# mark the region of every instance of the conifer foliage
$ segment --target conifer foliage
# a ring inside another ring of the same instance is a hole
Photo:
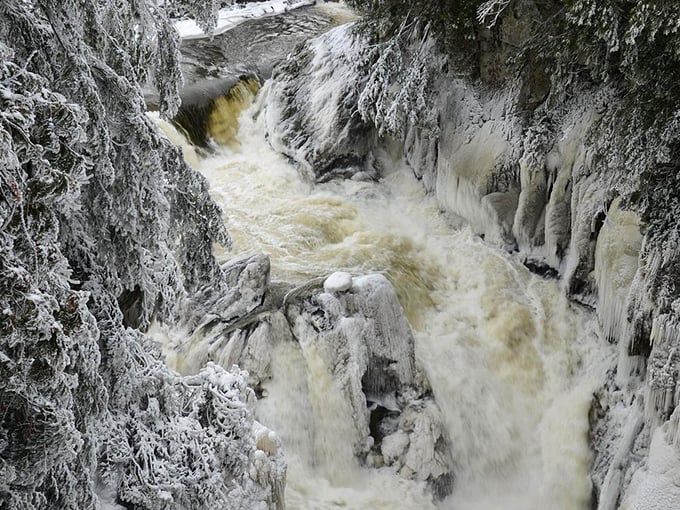
[[[185,164],[178,149],[161,137],[147,116],[140,86],[151,82],[160,94],[161,114],[171,116],[177,109],[181,78],[178,62],[178,37],[158,2],[123,0],[5,0],[0,3],[0,508],[95,508],[103,495],[129,508],[238,507],[254,490],[246,472],[253,449],[252,418],[244,405],[251,395],[242,373],[211,366],[189,380],[171,373],[142,331],[152,316],[172,322],[181,297],[209,283],[220,283],[222,274],[212,255],[213,243],[230,244],[219,210],[208,195],[206,181]],[[208,29],[217,2],[185,2]],[[124,324],[121,303],[133,295],[135,312]]]

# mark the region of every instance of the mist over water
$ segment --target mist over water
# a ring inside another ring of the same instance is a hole
[[[168,124],[158,122],[172,141],[184,146],[185,158],[210,180],[212,195],[223,208],[225,222],[234,242],[234,252],[217,252],[221,263],[260,252],[270,255],[272,279],[297,284],[341,270],[356,276],[379,271],[391,281],[416,335],[416,355],[431,383],[434,396],[444,416],[455,464],[455,486],[452,496],[435,504],[423,482],[405,480],[388,468],[372,469],[358,465],[352,446],[356,440],[348,405],[313,346],[283,341],[273,354],[272,380],[263,385],[265,397],[256,404],[256,418],[281,436],[288,464],[286,506],[292,509],[362,509],[577,510],[590,508],[588,413],[593,391],[602,383],[606,362],[613,354],[599,336],[593,313],[570,305],[556,281],[540,279],[507,253],[487,245],[468,228],[455,229],[400,158],[386,152],[376,156],[381,175],[380,182],[344,180],[315,185],[305,180],[287,158],[273,151],[265,138],[261,110],[269,99],[266,83],[250,107],[242,110],[257,88],[244,87],[235,112],[230,110],[224,118],[210,120],[228,131],[231,141],[206,158],[199,158],[181,135]],[[169,363],[182,372],[197,370],[198,354],[192,363],[192,350],[205,351],[200,338],[154,328],[151,333],[163,344]]]

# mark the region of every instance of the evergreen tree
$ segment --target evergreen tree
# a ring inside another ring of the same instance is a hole
[[[181,78],[178,61],[179,38],[161,6],[166,2],[115,0],[5,0],[0,5],[0,333],[0,508],[86,509],[96,507],[101,486],[110,487],[118,501],[134,508],[238,507],[255,495],[247,470],[254,447],[250,431],[252,420],[244,404],[251,394],[240,371],[226,372],[212,365],[193,378],[181,379],[164,366],[159,353],[141,332],[152,316],[172,322],[181,298],[209,283],[219,286],[223,276],[212,255],[212,243],[230,244],[217,207],[209,197],[205,180],[185,164],[178,149],[161,136],[146,114],[140,86],[150,81],[159,91],[161,114],[171,117],[177,109]],[[184,2],[208,30],[213,23],[218,0]],[[121,306],[135,309],[125,322]]]

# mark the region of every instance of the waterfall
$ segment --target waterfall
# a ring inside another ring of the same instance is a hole
[[[384,152],[376,156],[382,173],[381,181],[341,180],[312,186],[287,159],[270,148],[264,136],[262,108],[271,100],[266,83],[253,105],[240,115],[236,140],[197,162],[197,167],[211,182],[213,196],[224,207],[224,219],[235,241],[235,252],[219,254],[224,262],[255,253],[266,253],[271,257],[272,279],[297,284],[341,269],[355,275],[379,272],[390,278],[414,330],[417,360],[429,379],[450,439],[456,478],[453,495],[437,504],[439,508],[492,509],[537,509],[547,507],[568,510],[589,508],[591,493],[589,477],[588,412],[593,391],[602,384],[604,370],[613,353],[597,339],[597,322],[593,315],[570,304],[556,282],[534,276],[513,257],[486,244],[467,227],[454,230],[433,197],[427,194],[402,160]],[[421,481],[401,478],[392,468],[363,466],[353,457],[352,446],[356,439],[350,410],[318,347],[289,339],[274,347],[270,381],[263,383],[262,396],[256,406],[256,417],[280,435],[289,464],[287,498],[288,508],[428,508],[434,505]],[[208,350],[202,337],[168,340],[168,335],[156,335],[179,369],[196,370],[207,354],[186,365],[177,358],[191,357],[192,350]]]

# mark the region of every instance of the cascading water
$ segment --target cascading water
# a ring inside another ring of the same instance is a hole
[[[286,504],[291,509],[411,509],[444,508],[492,510],[535,509],[577,510],[589,508],[591,493],[589,478],[588,412],[593,391],[600,385],[611,353],[599,339],[594,315],[570,305],[556,282],[536,277],[509,255],[487,245],[467,228],[455,230],[399,157],[386,153],[378,155],[381,181],[339,180],[316,186],[304,180],[288,160],[271,149],[265,138],[260,112],[270,99],[266,83],[253,105],[240,115],[233,142],[202,160],[169,124],[159,123],[173,141],[184,146],[186,159],[210,180],[213,197],[223,206],[225,222],[234,240],[235,252],[217,254],[224,261],[260,252],[271,256],[272,279],[297,284],[341,269],[356,276],[379,271],[390,279],[415,333],[417,359],[429,379],[435,400],[442,412],[451,446],[455,477],[453,495],[435,504],[423,482],[406,480],[391,469],[362,467],[352,451],[357,439],[350,408],[316,346],[302,342],[279,342],[272,354],[271,380],[262,384],[262,395],[255,407],[256,418],[281,436],[288,464]],[[207,358],[209,348],[200,333],[188,339],[179,331],[165,331],[156,326],[150,331],[166,350],[169,363],[182,372],[196,371]]]

